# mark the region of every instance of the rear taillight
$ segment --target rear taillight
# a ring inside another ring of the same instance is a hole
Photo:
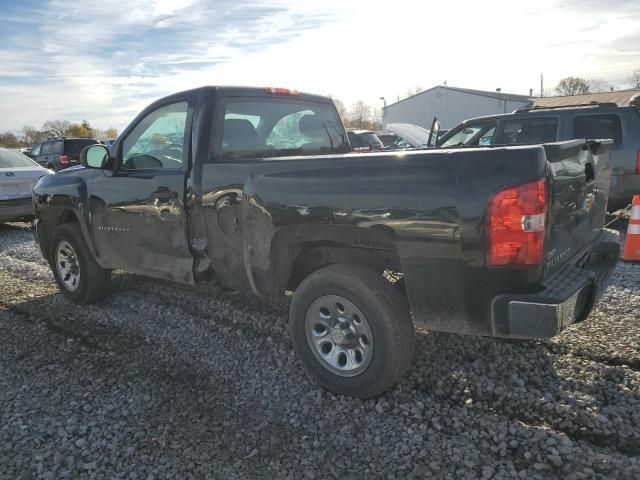
[[[63,165],[69,164],[70,162],[69,157],[66,155],[60,155],[59,158],[59,163]]]
[[[532,182],[499,191],[490,202],[487,213],[487,266],[537,265],[542,261],[544,246],[547,196],[545,179]]]
[[[640,150],[637,151],[636,162],[636,174],[639,175],[640,175]]]

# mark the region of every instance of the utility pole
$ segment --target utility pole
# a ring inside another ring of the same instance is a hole
[[[543,75],[541,72],[540,77],[540,97],[542,98],[544,96],[543,83]]]

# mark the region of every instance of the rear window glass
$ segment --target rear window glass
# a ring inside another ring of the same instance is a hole
[[[36,164],[28,158],[20,153],[12,150],[4,149],[0,149],[0,168],[32,167]]]
[[[65,140],[65,145],[63,153],[70,155],[77,155],[81,152],[84,147],[95,144],[100,143],[94,139],[74,139],[72,140]]]
[[[556,118],[522,118],[518,119],[504,121],[502,131],[499,137],[495,143],[500,144],[537,144],[542,143],[555,142],[557,138],[557,128],[558,122]]]
[[[599,115],[579,115],[574,118],[574,134],[573,138],[578,139],[613,139],[616,145],[622,141],[621,125],[619,116],[615,114],[601,114]]]
[[[349,149],[341,122],[335,109],[328,104],[284,98],[263,98],[241,99],[229,98],[224,101],[224,123],[222,127],[222,160],[261,158],[303,155],[316,155],[346,153]]]

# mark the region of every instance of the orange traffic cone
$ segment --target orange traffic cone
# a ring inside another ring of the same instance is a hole
[[[627,231],[622,259],[621,260],[635,262],[640,260],[640,195],[634,195],[632,202],[632,209]]]

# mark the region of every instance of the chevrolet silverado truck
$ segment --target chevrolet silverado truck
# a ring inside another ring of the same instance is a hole
[[[226,288],[250,291],[268,300],[292,295],[289,322],[293,343],[304,370],[316,383],[334,392],[366,398],[378,395],[396,383],[411,364],[414,353],[415,328],[509,338],[537,338],[554,336],[571,324],[585,320],[605,288],[619,254],[618,234],[603,228],[611,171],[609,164],[610,140],[579,140],[538,145],[352,154],[341,119],[329,98],[277,88],[203,87],[159,99],[136,117],[109,149],[99,144],[83,149],[80,165],[41,179],[34,189],[35,236],[62,293],[76,303],[92,302],[108,294],[112,269],[186,283],[215,282]]]

